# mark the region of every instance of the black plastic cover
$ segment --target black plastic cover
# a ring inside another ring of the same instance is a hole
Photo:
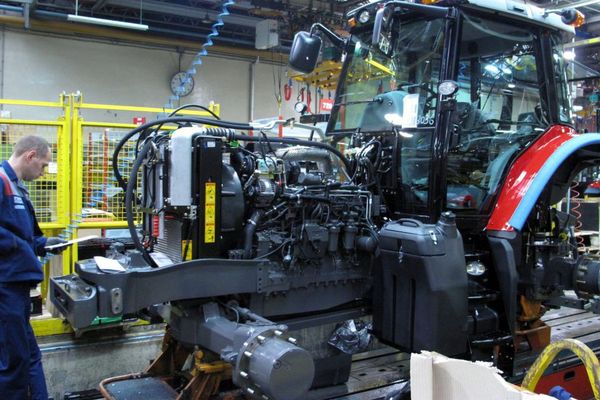
[[[375,270],[373,323],[375,335],[382,341],[410,352],[418,352],[423,350],[436,351],[449,356],[464,354],[467,350],[468,295],[466,267],[462,239],[452,218],[441,218],[437,225],[429,225],[413,220],[402,220],[386,224],[380,232],[380,263]]]
[[[446,254],[446,242],[435,225],[427,225],[420,221],[413,219],[402,219],[384,225],[380,232],[380,246],[382,250],[397,251],[402,251],[403,253],[424,256],[440,256]]]

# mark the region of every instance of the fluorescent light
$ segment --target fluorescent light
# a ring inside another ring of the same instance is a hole
[[[71,14],[67,15],[67,20],[72,22],[76,22],[106,26],[129,29],[145,31],[149,30],[149,26],[144,24],[133,23],[106,19],[90,17]]]

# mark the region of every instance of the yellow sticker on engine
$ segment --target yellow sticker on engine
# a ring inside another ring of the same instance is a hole
[[[205,235],[204,242],[207,243],[215,243],[215,225],[205,225]]]
[[[187,241],[188,240],[183,240],[181,244],[182,244],[181,253],[182,251],[182,258],[184,261],[192,259],[193,243],[191,240]]]
[[[205,184],[205,204],[210,204],[215,205],[216,203],[216,183],[212,182],[209,182]]]
[[[213,225],[216,223],[215,216],[215,205],[211,205],[207,204],[205,207],[205,225]]]

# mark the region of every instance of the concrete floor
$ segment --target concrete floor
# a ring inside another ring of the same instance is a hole
[[[113,332],[103,332],[100,338],[93,332],[86,333],[80,338],[74,338],[69,335],[65,335],[42,338],[38,340],[43,357],[43,364],[50,396],[57,400],[63,400],[64,393],[89,389],[96,389],[100,381],[108,377],[143,371],[153,359],[158,356],[164,330],[163,326],[132,327],[127,333],[121,329],[117,329]]]

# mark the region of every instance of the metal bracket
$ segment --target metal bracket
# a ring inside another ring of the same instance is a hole
[[[189,206],[189,208],[188,219],[193,220],[195,220],[197,217],[197,206],[193,205],[191,206]]]
[[[120,288],[114,288],[110,290],[111,306],[111,311],[115,314],[119,314],[121,313],[123,308],[122,291]]]

